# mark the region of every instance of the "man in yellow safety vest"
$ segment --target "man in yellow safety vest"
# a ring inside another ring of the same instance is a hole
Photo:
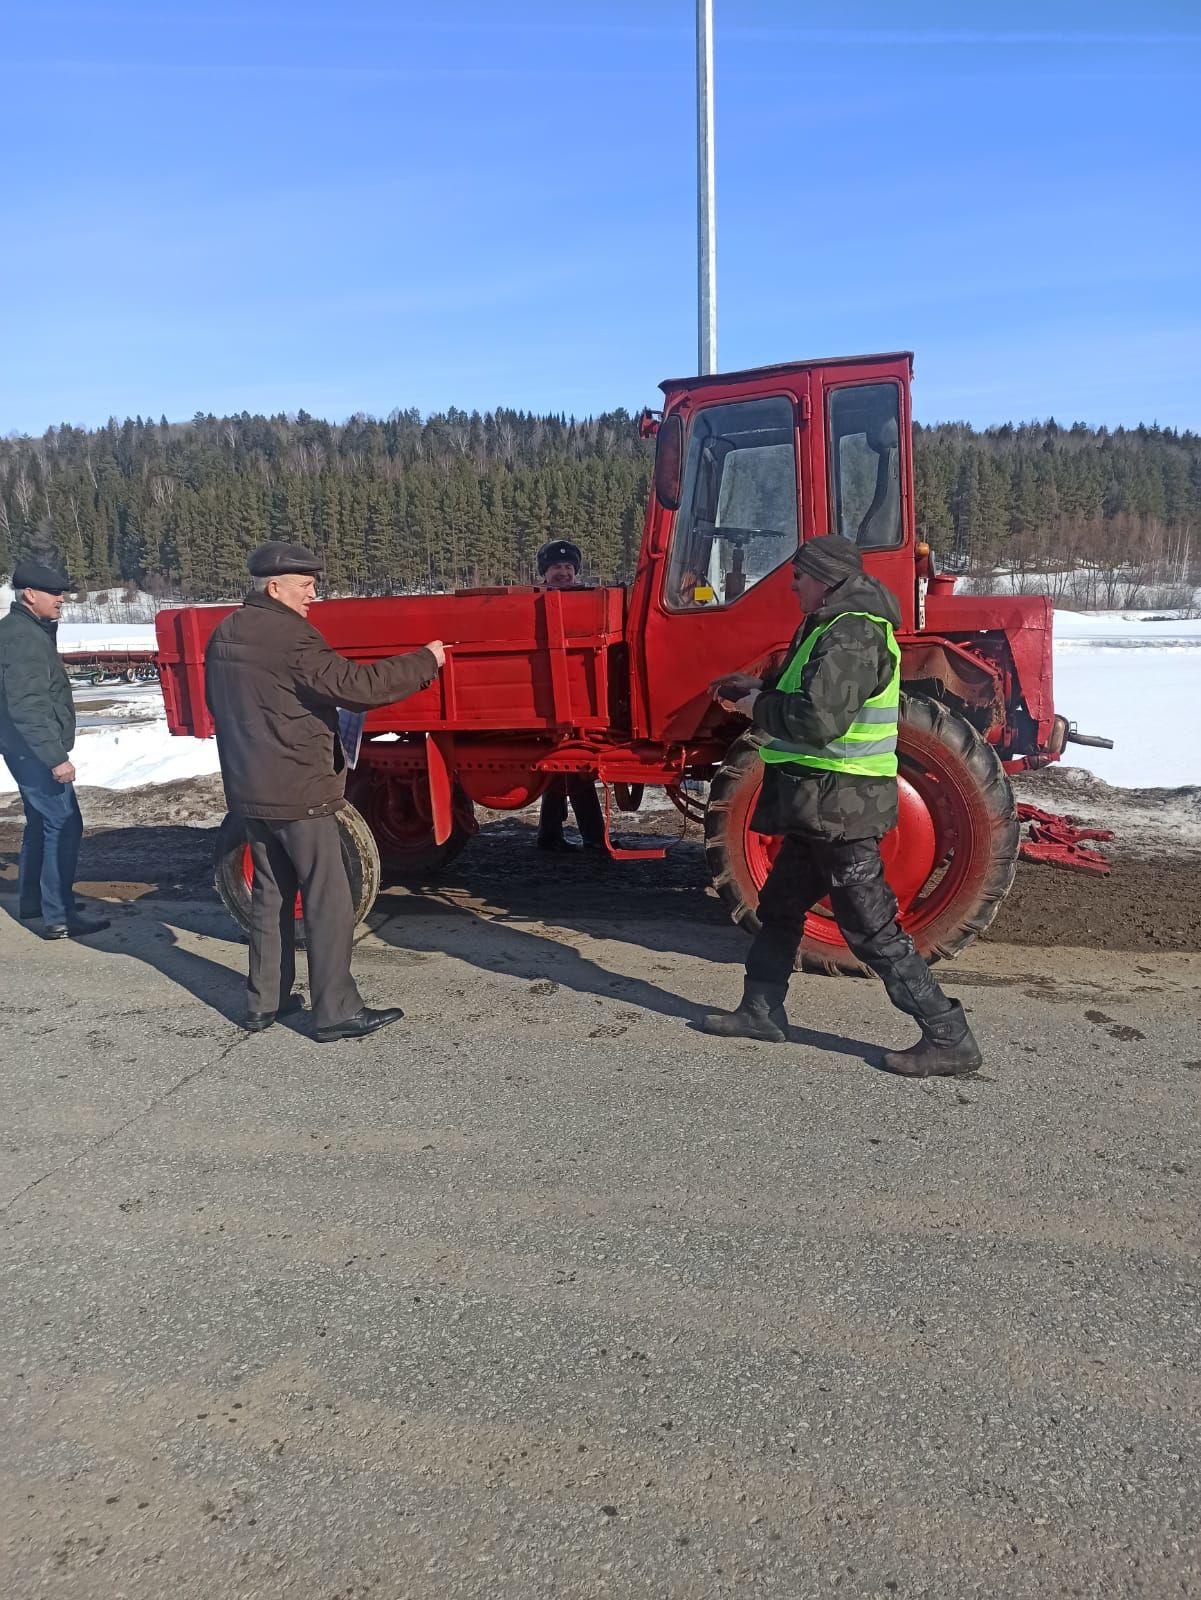
[[[750,826],[784,838],[761,893],[758,910],[761,926],[748,953],[743,999],[735,1012],[709,1014],[701,1025],[706,1032],[782,1043],[788,1036],[784,1002],[809,910],[828,894],[839,927],[851,951],[882,978],[893,1005],[918,1021],[923,1038],[911,1049],[884,1053],[882,1067],[908,1078],[955,1075],[975,1070],[983,1060],[960,1003],[946,997],[898,920],[898,904],[883,875],[879,841],[896,825],[900,655],[893,633],[901,618],[896,599],[884,585],[864,573],[859,549],[847,539],[828,534],[803,544],[794,558],[792,587],[805,618],[781,673],[769,681],[738,673],[712,685],[719,702],[748,716],[762,740],[763,790]]]

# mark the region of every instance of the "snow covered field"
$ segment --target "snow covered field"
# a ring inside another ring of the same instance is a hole
[[[1123,787],[1172,787],[1201,784],[1201,739],[1192,720],[1194,707],[1201,702],[1201,620],[1179,620],[1135,612],[1089,613],[1055,612],[1055,706],[1085,733],[1104,735],[1116,741],[1112,751],[1069,745],[1065,764],[1086,769],[1110,784]],[[158,690],[139,687],[109,711],[107,727],[81,727],[74,756],[80,784],[121,789],[215,773],[218,769],[215,742],[172,737],[167,730]],[[155,648],[153,625],[63,621],[59,634],[60,649]],[[15,788],[6,767],[0,766],[0,792]]]
[[[1069,745],[1064,764],[1083,767],[1110,784],[1122,787],[1175,787],[1201,784],[1201,738],[1193,721],[1193,709],[1201,700],[1201,620],[1153,620],[1145,613],[1055,613],[1055,708],[1076,723],[1082,733],[1106,735],[1116,742],[1112,751]]]

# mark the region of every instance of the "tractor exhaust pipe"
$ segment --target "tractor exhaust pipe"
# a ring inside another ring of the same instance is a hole
[[[1114,740],[1105,737],[1079,733],[1074,723],[1069,723],[1064,742],[1074,743],[1092,747],[1114,749]]]

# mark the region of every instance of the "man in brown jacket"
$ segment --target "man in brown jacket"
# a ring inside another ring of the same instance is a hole
[[[401,1008],[368,1009],[350,975],[354,912],[335,813],[344,805],[345,763],[338,738],[338,707],[359,712],[396,701],[430,684],[445,661],[441,640],[411,653],[360,665],[338,654],[306,619],[323,563],[302,546],[273,542],[252,551],[248,565],[255,584],[241,607],[217,625],[206,650],[206,699],[214,720],[228,810],[246,819],[254,870],[246,1027],[256,1033],[272,1025],[278,1015],[299,1011],[302,1001],[291,993],[295,973],[294,906],[298,889],[302,897],[316,1038],[322,1042],[361,1037],[402,1018]]]

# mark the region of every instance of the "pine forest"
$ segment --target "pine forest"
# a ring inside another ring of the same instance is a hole
[[[0,441],[0,574],[23,554],[56,555],[84,590],[122,584],[189,599],[233,598],[245,588],[245,553],[268,538],[297,540],[323,553],[331,592],[402,592],[531,579],[537,548],[550,537],[569,536],[583,548],[590,581],[629,581],[636,560],[653,455],[631,415],[620,410],[584,420],[506,410],[483,413],[454,410],[425,418],[413,410],[333,424],[308,416],[198,415],[188,424],[133,418],[93,430],[69,426]],[[1044,422],[977,430],[957,424],[914,427],[916,524],[947,566],[963,571],[1139,573],[1167,590],[1190,579],[1201,512],[1201,436],[1154,426],[1111,430]],[[1109,603],[1131,603],[1118,578]]]

